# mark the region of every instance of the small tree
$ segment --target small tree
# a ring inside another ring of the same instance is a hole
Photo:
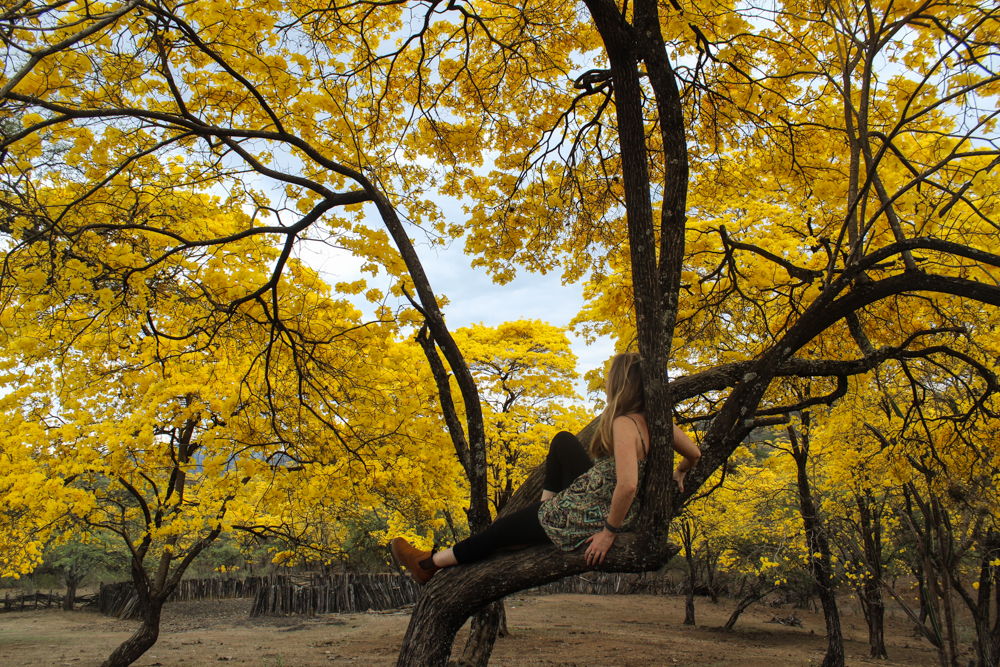
[[[84,579],[94,570],[105,568],[119,571],[127,568],[128,558],[120,546],[112,543],[108,535],[101,533],[84,533],[73,536],[70,540],[51,547],[45,554],[45,566],[61,572],[66,588],[66,594],[63,605],[65,612],[74,610],[77,589]]]
[[[711,545],[719,568],[728,575],[731,594],[737,598],[737,604],[724,626],[726,630],[732,630],[742,613],[753,604],[772,592],[789,588],[801,580],[801,569],[795,544],[802,531],[790,506],[788,471],[780,465],[777,457],[756,452],[760,445],[753,445],[754,449],[741,448],[723,473],[717,473],[706,485],[710,493],[693,501],[688,509],[699,527],[698,541]]]

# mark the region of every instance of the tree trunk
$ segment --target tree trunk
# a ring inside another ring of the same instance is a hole
[[[637,533],[620,535],[599,570],[636,572],[658,569],[679,550],[668,541],[669,524],[676,510],[674,501],[671,398],[667,389],[670,349],[676,317],[684,247],[685,199],[688,175],[683,112],[672,70],[666,60],[656,3],[648,0],[636,3],[635,19],[640,29],[630,24],[616,3],[606,0],[584,0],[604,43],[614,83],[615,110],[621,156],[638,347],[643,360],[642,370],[650,444],[643,503]],[[515,555],[500,553],[482,562],[439,573],[424,590],[411,619],[397,663],[398,667],[444,667],[450,654],[455,633],[469,615],[512,592],[594,569],[585,563],[582,549],[564,553],[550,545],[533,547]],[[671,157],[665,164],[659,259],[650,190],[649,161],[643,103],[645,96],[640,79],[640,59],[656,93],[664,150]],[[521,507],[516,500],[526,483],[507,506]],[[537,500],[541,488],[536,488],[530,497]],[[641,41],[646,53],[635,52]]]
[[[828,646],[827,652],[821,667],[845,667],[845,658],[843,640],[838,610],[835,597],[835,590],[828,578],[825,586],[820,586],[819,593],[826,623]]]
[[[741,599],[723,627],[723,631],[732,631],[740,615],[750,606],[774,590],[776,589],[774,587],[764,590],[755,588],[749,593]]]
[[[866,491],[858,495],[857,501],[866,567],[869,572],[861,587],[860,595],[869,632],[870,658],[884,659],[888,657],[884,639],[884,600],[879,582],[882,578],[881,525],[881,511],[877,505],[873,511],[871,495]]]
[[[504,614],[504,601],[499,600],[478,611],[473,618],[468,639],[462,656],[458,663],[459,667],[487,667],[496,640],[499,635],[501,619]]]
[[[981,562],[977,595],[974,600],[970,593],[958,578],[953,579],[953,585],[972,613],[976,629],[976,639],[977,667],[1000,667],[1000,579],[995,572],[996,566],[992,565],[1000,556],[1000,531],[988,530],[982,540],[980,556]]]
[[[954,560],[952,552],[950,531],[947,537],[944,533],[944,511],[936,497],[931,494],[930,501],[935,530],[934,535],[938,540],[939,566],[941,574],[940,583],[940,597],[943,605],[947,634],[949,661],[950,667],[958,667],[959,663],[958,652],[958,641],[950,583],[952,576],[952,565]]]
[[[977,667],[1000,667],[1000,642],[995,640],[984,643],[980,641],[976,643],[978,664]]]
[[[139,629],[127,640],[115,649],[101,667],[127,667],[144,654],[157,641],[162,608],[164,604],[177,587],[188,566],[218,537],[222,530],[221,521],[206,535],[192,544],[182,558],[174,559],[179,536],[175,533],[167,537],[153,577],[149,576],[145,562],[152,540],[150,533],[153,526],[161,526],[162,515],[157,514],[155,521],[144,504],[146,512],[148,532],[132,551],[131,566],[131,575],[142,606],[142,623]],[[186,473],[182,467],[190,462],[197,447],[191,441],[198,421],[196,417],[191,417],[186,423],[178,443],[173,473],[171,477],[172,492],[166,494],[166,499],[174,500],[179,507],[183,504],[186,481]],[[145,501],[144,497],[123,479],[118,479],[142,505]]]
[[[709,545],[706,545],[705,554],[707,586],[712,604],[718,604],[718,589],[716,577],[717,562],[717,558]]]
[[[126,667],[134,662],[139,658],[150,648],[154,645],[158,638],[160,618],[163,605],[163,601],[153,596],[145,607],[142,624],[130,638],[117,647],[109,657],[102,663],[101,667]]]
[[[919,622],[924,625],[930,616],[929,599],[930,594],[928,588],[924,574],[924,570],[922,561],[912,569],[917,579],[918,587],[919,603],[920,607],[919,612]]]
[[[693,583],[689,587],[685,602],[685,618],[683,622],[684,625],[696,625],[695,616],[694,596],[693,589]]]
[[[66,595],[63,604],[63,611],[73,611],[75,606],[75,601],[76,593],[79,581],[76,577],[66,577]]]
[[[483,667],[488,663],[497,637],[506,635],[506,617],[502,600],[493,605],[499,609],[495,612],[485,609],[478,611],[473,619],[471,631],[459,664],[477,665]],[[518,510],[540,497],[544,478],[544,463],[536,468],[498,512],[498,518]],[[596,432],[599,420],[595,418],[577,434],[577,439],[585,449],[589,449],[590,444]]]
[[[684,625],[695,625],[694,591],[696,584],[696,576],[697,570],[694,558],[693,548],[694,528],[691,521],[686,520],[682,523],[680,532],[683,547],[685,551],[685,557],[688,567],[688,580],[687,593],[685,603],[685,618],[683,622]]]
[[[486,605],[517,591],[589,571],[636,572],[658,569],[680,550],[676,545],[654,545],[634,534],[621,534],[601,567],[596,568],[586,563],[583,549],[565,553],[552,545],[540,545],[516,552],[500,552],[483,561],[439,572],[425,587],[412,615],[396,667],[446,667],[456,633],[470,616]]]
[[[803,431],[799,435],[791,425],[787,429],[791,442],[792,453],[796,463],[800,511],[805,526],[810,571],[817,585],[826,623],[828,647],[821,667],[844,667],[845,663],[843,639],[836,599],[832,571],[830,546],[825,529],[816,509],[809,482],[807,471],[809,447],[809,413],[802,414]]]
[[[975,645],[977,656],[977,667],[1000,667],[1000,623],[991,629],[989,623],[989,617],[985,619],[976,619],[976,626],[977,636]],[[1000,594],[1000,584],[997,588]]]
[[[941,623],[941,611],[939,605],[941,594],[937,579],[938,573],[933,562],[934,551],[933,546],[933,513],[929,505],[921,499],[917,489],[913,482],[907,482],[904,486],[904,494],[906,511],[904,517],[917,546],[920,556],[921,580],[924,585],[921,591],[921,600],[926,609],[926,616],[930,621],[931,627],[928,633],[934,636],[932,643],[936,649],[941,667],[947,667],[949,662],[945,642],[945,633]],[[913,503],[917,503],[924,529],[919,528],[920,523],[914,512]],[[926,467],[921,471],[928,475]]]
[[[942,587],[943,595],[942,599],[948,638],[949,658],[949,664],[953,667],[959,667],[959,653],[957,631],[955,623],[955,615],[951,592],[949,584],[949,574],[947,565],[942,565]]]
[[[937,648],[940,667],[947,667],[948,662],[945,644],[945,634],[940,622],[941,615],[938,603],[940,592],[937,583],[937,576],[930,559],[925,554],[923,561],[925,579],[927,583],[926,594],[927,613],[936,639],[935,647]]]
[[[880,586],[875,579],[867,578],[862,586],[862,602],[869,631],[870,658],[884,659],[888,657],[884,639],[884,614],[885,608]]]
[[[507,624],[506,609],[505,605],[500,605],[500,613],[499,626],[497,636],[498,638],[511,636]]]

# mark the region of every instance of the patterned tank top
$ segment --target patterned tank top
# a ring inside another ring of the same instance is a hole
[[[579,477],[566,489],[541,504],[538,515],[539,521],[545,532],[555,545],[566,552],[576,549],[590,537],[601,530],[610,511],[612,498],[617,482],[615,458],[608,456],[597,460],[593,467]],[[621,530],[628,530],[637,518],[641,507],[641,498],[637,493],[621,526]],[[638,461],[638,487],[641,491],[646,459]]]

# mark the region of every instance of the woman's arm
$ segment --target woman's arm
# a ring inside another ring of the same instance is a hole
[[[683,482],[687,472],[696,465],[701,456],[700,450],[690,437],[675,425],[673,425],[673,447],[676,452],[681,454],[682,458],[673,474],[673,478],[678,484],[679,489],[682,493],[684,490]]]
[[[639,438],[635,423],[626,417],[618,417],[613,424],[613,435],[616,471],[616,485],[612,498],[611,507],[605,523],[616,529],[620,527],[627,515],[636,494],[638,482],[638,460],[637,449]],[[587,540],[588,546],[586,556],[588,564],[600,564],[613,543],[616,535],[606,527]]]

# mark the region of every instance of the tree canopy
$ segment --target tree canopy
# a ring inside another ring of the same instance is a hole
[[[437,242],[464,237],[466,250],[501,282],[520,270],[562,270],[566,279],[586,279],[588,303],[575,322],[586,332],[610,334],[641,352],[652,443],[646,499],[637,532],[621,537],[605,569],[655,569],[678,551],[666,535],[672,519],[757,427],[785,423],[871,385],[898,411],[904,390],[919,398],[907,426],[927,431],[933,420],[993,418],[1000,258],[997,254],[996,97],[1000,89],[1000,9],[977,2],[862,0],[853,3],[565,2],[276,2],[241,6],[132,0],[124,3],[16,3],[0,13],[4,37],[0,174],[5,258],[0,294],[6,331],[42,326],[47,337],[12,336],[9,371],[19,393],[6,396],[23,414],[76,411],[91,423],[146,414],[142,424],[107,437],[172,443],[166,452],[186,452],[194,435],[235,448],[254,442],[253,466],[273,455],[350,479],[353,454],[333,463],[300,443],[373,448],[376,460],[392,456],[382,437],[411,415],[395,399],[424,363],[385,344],[398,328],[414,328],[436,389],[434,429],[447,434],[468,485],[472,529],[490,521],[490,393],[477,388],[476,362],[449,329],[410,235]],[[541,549],[435,577],[415,614],[399,664],[444,664],[455,631],[470,613],[512,591],[586,569],[582,556]],[[355,282],[327,295],[294,250],[306,238],[345,248],[392,279],[389,295]],[[671,421],[697,424],[704,455],[680,494],[672,484]],[[200,459],[174,458],[165,470],[196,464],[214,473],[208,507],[230,506],[244,482],[225,453]],[[47,373],[56,359],[150,398],[165,381],[170,389],[138,411],[117,398],[91,397],[86,379]],[[46,451],[101,431],[76,432],[69,421],[29,437]],[[929,413],[928,396],[946,396],[945,386],[964,392],[951,418]],[[144,481],[166,512],[180,473]],[[341,297],[364,293],[376,306],[377,322],[362,322]],[[447,219],[434,199],[458,196],[467,207],[464,219]],[[38,386],[66,379],[81,397]],[[377,381],[355,375],[373,359]],[[132,369],[124,352],[147,359]]]

